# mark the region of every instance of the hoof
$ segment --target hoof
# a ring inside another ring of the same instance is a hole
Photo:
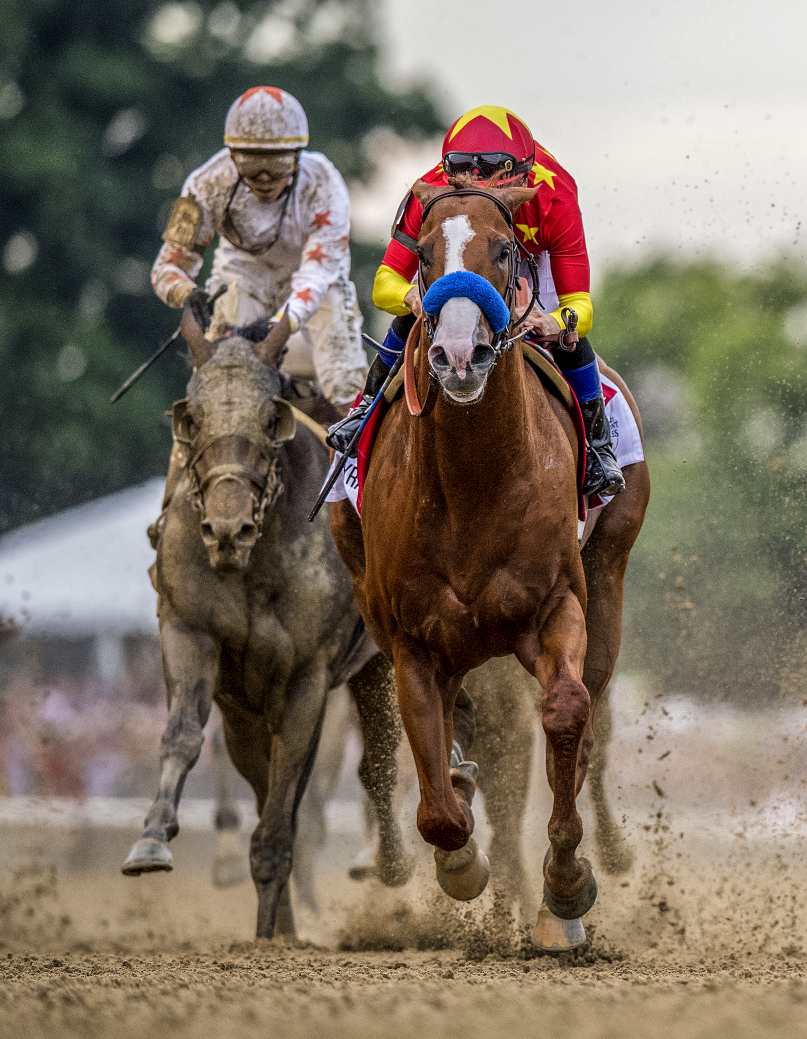
[[[474,839],[470,838],[466,844],[457,851],[447,852],[440,849],[435,849],[436,870],[438,882],[445,893],[457,900],[467,901],[478,897],[486,888],[490,875],[490,866],[487,856],[478,846]]]
[[[545,880],[543,890],[544,902],[553,915],[563,920],[573,921],[581,917],[590,910],[596,900],[597,894],[597,883],[593,872],[586,888],[575,897],[568,899],[561,899],[553,896]]]
[[[357,881],[363,881],[369,879],[378,875],[376,864],[376,859],[377,849],[374,844],[370,844],[362,849],[356,856],[348,868],[348,875],[350,879]]]
[[[242,845],[237,831],[228,829],[219,831],[218,844],[212,868],[212,883],[219,888],[226,888],[239,885],[249,878],[250,872],[246,852]]]
[[[543,891],[544,900],[542,908],[546,906],[551,913],[562,920],[573,921],[583,916],[593,905],[596,900],[598,891],[596,879],[592,872],[590,881],[586,888],[574,898],[568,899],[560,899],[553,896],[545,881]],[[552,858],[552,847],[550,844],[543,861],[543,875],[546,876],[547,868]]]
[[[544,901],[539,911],[533,935],[534,942],[537,947],[548,952],[560,952],[572,950],[584,944],[586,937],[584,927],[581,919],[562,919],[553,914]]]
[[[173,856],[167,844],[155,838],[143,838],[134,844],[121,869],[124,875],[133,876],[148,872],[163,871],[171,871],[173,867]]]

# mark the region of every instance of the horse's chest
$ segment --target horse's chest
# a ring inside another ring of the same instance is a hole
[[[465,665],[469,660],[481,662],[492,654],[508,652],[511,633],[519,626],[518,619],[530,609],[525,597],[516,598],[511,594],[500,598],[494,590],[470,601],[463,601],[451,584],[444,582],[432,583],[428,595],[415,592],[403,595],[400,605],[401,627],[445,659]],[[492,601],[496,601],[496,608],[491,608]]]
[[[544,605],[552,596],[557,577],[550,567],[537,575],[531,567],[522,568],[501,563],[486,566],[454,565],[444,558],[439,578],[432,573],[428,582],[407,582],[400,597],[399,616],[404,629],[449,660],[466,663],[472,658],[479,663],[491,656],[510,653],[519,636],[538,622]]]

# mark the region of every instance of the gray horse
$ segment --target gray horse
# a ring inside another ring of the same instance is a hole
[[[214,344],[208,343],[186,309],[182,326],[196,369],[188,387],[188,398],[174,407],[173,428],[185,472],[161,520],[155,575],[169,715],[162,742],[160,787],[142,832],[122,868],[127,875],[173,868],[168,842],[179,832],[177,809],[185,779],[200,753],[204,727],[214,700],[221,710],[227,747],[236,767],[254,789],[260,820],[251,838],[250,867],[258,895],[257,937],[295,933],[288,890],[297,810],[314,762],[328,691],[347,681],[358,710],[365,750],[359,774],[381,823],[377,869],[383,883],[404,884],[411,870],[392,809],[396,751],[401,734],[390,667],[365,632],[354,601],[351,578],[338,556],[324,511],[313,525],[306,516],[328,469],[328,452],[281,394],[281,378],[266,343],[254,343],[236,333]]]

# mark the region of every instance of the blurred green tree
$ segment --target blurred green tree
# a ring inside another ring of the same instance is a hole
[[[381,83],[371,0],[312,0],[160,3],[153,0],[6,0],[0,42],[0,174],[5,200],[0,212],[0,361],[4,370],[0,386],[0,530],[136,482],[165,470],[170,438],[159,417],[183,391],[189,369],[179,353],[165,360],[113,409],[109,394],[173,329],[178,318],[151,293],[148,277],[170,206],[187,174],[220,147],[224,118],[231,101],[248,87],[263,82],[278,83],[300,98],[310,118],[312,148],[327,153],[347,179],[369,177],[374,170],[373,131],[386,126],[405,138],[435,133],[443,123],[428,91],[393,92]],[[367,290],[366,272],[380,260],[380,251],[360,243],[353,252],[360,286]]]
[[[807,495],[807,280],[801,267],[783,260],[753,274],[742,274],[714,263],[677,264],[658,259],[636,270],[612,270],[597,293],[596,349],[627,378],[642,408],[653,489],[646,525],[632,556],[626,598],[626,640],[622,666],[642,671],[663,690],[764,700],[781,691],[802,694],[807,651],[804,629],[807,616],[807,541],[805,534]]]

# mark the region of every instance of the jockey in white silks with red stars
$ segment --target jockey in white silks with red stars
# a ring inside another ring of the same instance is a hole
[[[325,155],[305,150],[309,140],[307,117],[300,103],[284,89],[261,86],[247,91],[232,104],[225,122],[224,148],[187,177],[180,198],[175,202],[150,279],[156,293],[169,306],[180,309],[187,301],[210,340],[219,338],[229,326],[241,326],[271,315],[279,319],[272,332],[273,346],[288,342],[283,370],[294,376],[317,379],[322,394],[339,408],[350,403],[364,384],[368,366],[361,340],[361,320],[350,275],[348,190],[342,177]],[[218,235],[211,274],[203,290],[196,287],[205,249]],[[211,307],[210,296],[225,283],[228,291]]]
[[[232,104],[225,121],[224,148],[188,177],[172,209],[161,248],[151,272],[152,286],[162,301],[174,308],[189,307],[211,341],[220,338],[227,330],[273,316],[276,320],[264,344],[270,353],[287,349],[280,369],[290,377],[316,380],[321,393],[343,414],[364,385],[368,368],[361,337],[362,322],[350,273],[348,191],[342,176],[323,154],[304,150],[309,141],[308,121],[301,105],[291,94],[277,87],[262,86],[248,90]],[[175,446],[166,482],[163,517],[183,470]],[[196,285],[205,250],[218,235],[211,274],[203,290]],[[155,547],[163,516],[148,530]],[[211,297],[225,284],[228,290],[213,303]]]

